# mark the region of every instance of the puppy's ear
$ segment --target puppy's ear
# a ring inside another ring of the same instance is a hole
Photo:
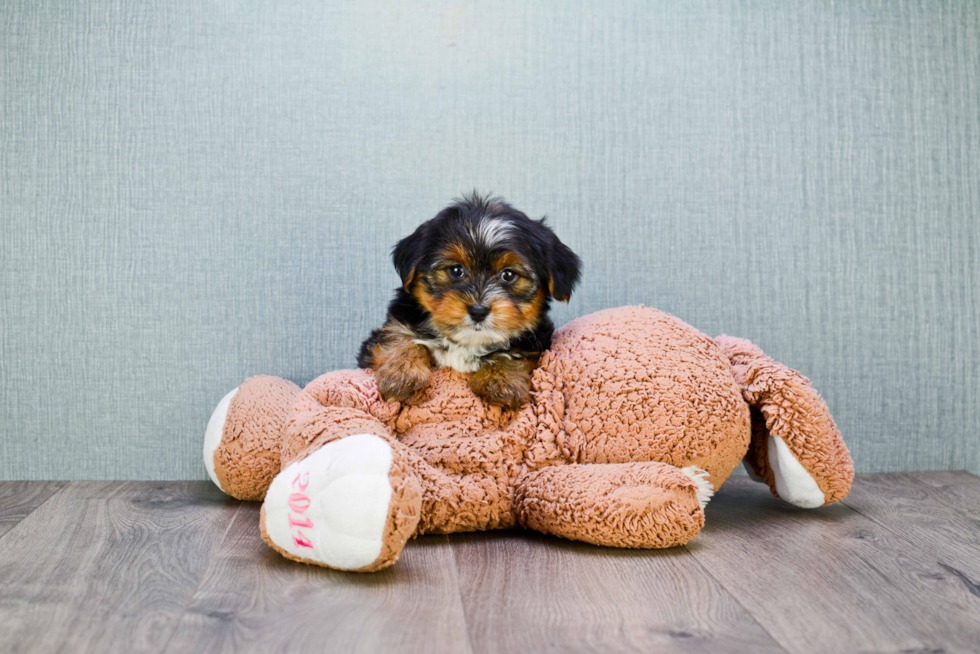
[[[567,302],[579,279],[581,266],[581,260],[573,251],[560,241],[555,234],[551,232],[547,261],[549,277],[548,284],[549,292],[556,301]]]
[[[422,224],[412,234],[400,240],[393,249],[392,254],[394,265],[401,279],[403,287],[407,292],[415,276],[416,268],[424,256],[427,231],[427,224]]]
[[[546,218],[538,220],[530,220],[526,223],[528,230],[525,234],[541,257],[536,268],[539,275],[546,280],[549,293],[552,298],[561,302],[567,302],[579,279],[581,266],[581,260],[571,249],[566,246],[546,224]]]

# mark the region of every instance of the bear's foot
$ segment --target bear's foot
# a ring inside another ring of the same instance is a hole
[[[395,563],[408,538],[413,535],[419,519],[421,507],[421,489],[417,478],[402,460],[402,456],[383,438],[370,434],[357,434],[331,441],[307,457],[288,466],[275,477],[266,495],[261,514],[262,535],[269,545],[290,559],[342,570],[373,571]]]
[[[780,498],[796,506],[803,508],[815,508],[825,505],[826,498],[816,481],[794,455],[783,439],[769,434],[767,441],[768,461],[773,473],[775,486]]]
[[[207,472],[213,483],[224,491],[216,472],[214,457],[216,451],[221,444],[228,412],[232,401],[241,387],[237,387],[222,398],[213,412],[206,428],[203,451],[203,457]]]
[[[271,376],[259,375],[248,379],[222,399],[213,412],[206,430],[203,450],[204,462],[211,480],[226,493],[240,500],[261,501],[273,479],[280,469],[280,447],[283,429],[300,389],[292,382]]]
[[[704,509],[714,494],[714,489],[709,480],[709,473],[701,468],[694,466],[688,466],[680,469],[680,471],[690,478],[697,485],[696,497],[701,508]]]

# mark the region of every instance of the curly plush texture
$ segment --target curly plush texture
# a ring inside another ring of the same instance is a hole
[[[721,335],[715,340],[732,363],[734,379],[743,387],[743,397],[754,410],[753,430],[755,437],[745,459],[748,466],[770,486],[774,495],[779,496],[765,446],[767,434],[783,439],[795,457],[808,470],[829,503],[841,500],[848,494],[854,475],[851,457],[825,404],[805,376],[767,357],[761,349],[746,340]]]
[[[521,526],[545,533],[595,544],[627,548],[663,548],[688,541],[696,535],[704,524],[704,515],[697,496],[698,486],[691,478],[673,466],[656,462],[635,462],[593,466],[578,464],[548,467],[528,475],[520,486],[518,502]]]
[[[213,454],[216,474],[222,489],[237,499],[260,502],[280,467],[280,448],[286,419],[300,389],[295,383],[275,377],[262,375],[251,378],[241,385],[229,407],[222,440]]]
[[[679,467],[695,465],[709,471],[709,480],[716,489],[740,463],[750,436],[749,413],[727,359],[714,341],[676,318],[646,307],[627,307],[598,312],[573,321],[557,333],[536,374],[549,376],[562,399],[555,411],[560,411],[561,421],[553,422],[554,436],[566,459],[578,463],[619,463],[637,461],[657,461]]]
[[[278,470],[305,458],[331,442],[356,434],[377,436],[392,449],[391,500],[382,532],[384,546],[377,560],[359,571],[377,570],[393,563],[411,535],[473,531],[519,526],[598,545],[658,549],[686,543],[697,535],[704,523],[704,505],[744,458],[776,493],[776,474],[768,460],[767,438],[781,438],[804,471],[815,480],[828,503],[846,496],[853,476],[850,457],[825,404],[802,375],[770,359],[748,341],[722,336],[715,341],[670,315],[642,306],[602,311],[574,320],[555,333],[552,344],[531,375],[531,402],[515,412],[486,404],[471,391],[467,376],[449,369],[433,369],[429,385],[405,403],[383,401],[371,370],[336,371],[317,378],[303,390],[271,377],[247,379],[231,402],[215,462],[222,488],[241,499],[260,499]],[[261,528],[269,544],[291,558],[329,566],[327,562],[289,554],[267,536],[264,522]]]

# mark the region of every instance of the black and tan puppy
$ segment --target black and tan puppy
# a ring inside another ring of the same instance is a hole
[[[489,403],[514,409],[529,400],[530,374],[541,352],[549,348],[554,327],[548,315],[550,300],[567,301],[579,278],[580,260],[541,220],[536,222],[498,198],[482,198],[474,194],[449,206],[396,244],[392,258],[403,283],[389,306],[387,321],[362,344],[357,365],[374,369],[382,396],[387,400],[405,400],[427,385],[432,366],[443,366],[470,374],[472,390]]]

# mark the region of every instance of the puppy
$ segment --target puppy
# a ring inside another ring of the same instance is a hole
[[[381,395],[385,400],[406,400],[428,384],[432,366],[448,367],[470,374],[470,384],[475,393],[490,404],[517,409],[529,399],[531,373],[541,353],[550,346],[554,325],[548,316],[550,300],[567,301],[579,279],[581,261],[544,223],[544,219],[536,222],[498,198],[482,198],[475,194],[458,200],[395,245],[392,259],[403,284],[388,307],[387,322],[362,344],[357,365],[374,370]]]

